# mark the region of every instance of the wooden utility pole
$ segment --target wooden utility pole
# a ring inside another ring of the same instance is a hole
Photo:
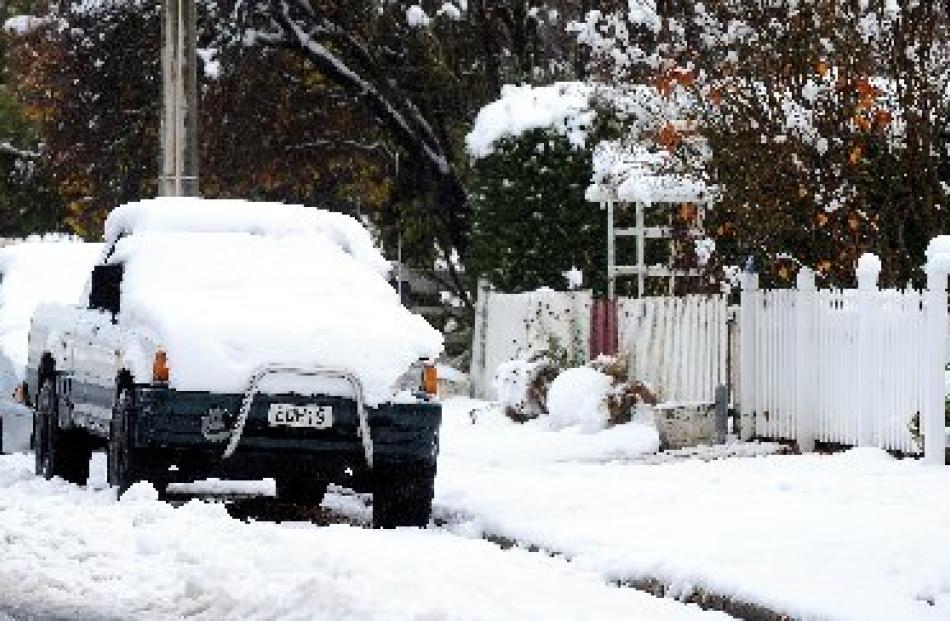
[[[197,140],[197,115],[198,109],[197,90],[196,9],[195,0],[163,0],[162,35],[162,112],[160,133],[161,151],[159,190],[160,196],[199,196]]]

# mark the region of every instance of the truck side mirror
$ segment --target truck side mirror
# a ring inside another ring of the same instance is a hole
[[[105,311],[111,313],[114,320],[120,309],[120,299],[121,283],[123,275],[123,267],[122,263],[98,265],[93,268],[89,304],[89,308]]]

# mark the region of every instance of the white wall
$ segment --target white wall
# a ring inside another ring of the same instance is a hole
[[[586,361],[589,352],[591,291],[559,292],[546,290],[517,294],[504,294],[483,289],[479,291],[473,348],[471,378],[473,397],[495,399],[492,381],[494,370],[503,362],[518,358],[528,358],[547,349],[551,337],[574,358]]]

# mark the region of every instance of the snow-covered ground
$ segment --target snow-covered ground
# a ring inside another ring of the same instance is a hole
[[[446,403],[435,507],[437,524],[427,530],[375,531],[348,525],[246,523],[230,518],[223,505],[192,501],[177,508],[155,501],[152,488],[138,487],[119,503],[105,487],[100,457],[89,490],[33,477],[30,455],[0,456],[0,615],[54,617],[235,619],[239,618],[426,619],[689,619],[707,614],[691,606],[612,586],[612,582],[657,579],[677,595],[696,588],[805,619],[918,620],[950,619],[950,469],[896,460],[877,450],[861,449],[833,456],[776,456],[656,463],[654,430],[635,424],[588,434],[571,428],[555,431],[541,423],[515,425],[488,403],[455,398]],[[332,492],[324,507],[366,521],[368,499]],[[512,540],[524,546],[505,550],[483,538]],[[528,552],[535,545],[558,556]]]
[[[0,619],[5,609],[11,616],[76,618],[305,619],[641,619],[648,620],[726,618],[675,602],[607,585],[595,571],[583,570],[563,560],[521,550],[504,551],[487,541],[461,537],[442,529],[377,531],[344,525],[318,527],[308,524],[244,523],[230,518],[223,505],[192,501],[178,508],[156,501],[151,487],[135,487],[118,503],[100,480],[89,489],[33,477],[30,455],[0,456]]]
[[[630,462],[637,452],[632,441],[626,454],[607,438],[627,432],[616,429],[589,436],[577,434],[578,443],[560,442],[565,432],[532,431],[506,422],[497,410],[477,401],[453,400],[447,403],[436,491],[436,514],[455,523],[454,532],[479,537],[486,533],[566,555],[579,568],[591,570],[610,580],[656,578],[670,585],[673,591],[687,592],[696,587],[802,618],[871,620],[950,619],[950,469],[897,460],[876,449],[858,449],[832,456],[780,456],[646,465]],[[513,450],[521,443],[525,454]]]

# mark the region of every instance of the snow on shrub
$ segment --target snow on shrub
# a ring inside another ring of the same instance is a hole
[[[638,403],[656,404],[657,400],[652,388],[641,382],[628,379],[628,369],[622,358],[603,356],[585,366],[568,369],[570,362],[559,354],[559,349],[553,347],[530,360],[512,360],[499,365],[493,379],[496,396],[508,418],[520,423],[540,417],[554,430],[578,425],[583,431],[594,431],[631,422],[634,405]]]
[[[628,369],[622,358],[602,356],[586,366],[567,370],[562,373],[551,383],[546,399],[551,425],[557,429],[575,425],[585,431],[594,431],[631,422],[633,418],[633,409],[638,403],[656,405],[657,399],[652,389],[640,381],[628,379]]]
[[[531,361],[518,359],[499,364],[493,378],[493,384],[497,398],[501,403],[507,416],[517,422],[525,422],[547,413],[547,391],[548,385],[558,371],[546,358],[539,358]]]
[[[583,147],[587,138],[587,128],[593,123],[596,113],[592,110],[590,100],[593,90],[591,86],[578,82],[564,82],[543,86],[519,85],[505,85],[498,100],[487,105],[480,110],[470,132],[466,138],[466,147],[469,154],[476,158],[483,158],[493,153],[496,143],[507,137],[517,137],[530,130],[553,128],[566,137],[574,147]]]
[[[406,18],[409,26],[415,28],[424,28],[430,24],[431,19],[421,6],[417,5],[411,5],[406,12]]]

